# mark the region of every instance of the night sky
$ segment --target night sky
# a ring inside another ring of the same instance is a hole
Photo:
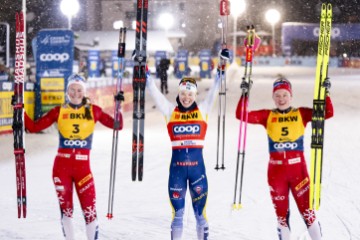
[[[258,25],[268,27],[264,24],[268,24],[264,19],[263,13],[267,8],[272,7],[279,9],[282,14],[281,22],[310,22],[314,23],[319,21],[319,14],[321,3],[326,1],[306,0],[279,0],[275,1],[267,0],[247,0],[248,9],[240,22],[245,26],[249,24],[257,23]],[[67,28],[67,18],[60,12],[59,8],[60,0],[55,1],[51,0],[27,0],[27,7],[28,17],[28,39],[32,39],[41,28]],[[333,23],[356,23],[360,22],[358,15],[360,11],[360,5],[357,0],[333,0],[328,2],[333,3]],[[2,0],[0,7],[0,22],[8,22],[11,27],[11,39],[14,39],[15,11],[19,10],[21,2],[12,0]],[[76,18],[73,19],[72,23],[74,31],[82,30],[86,30],[85,12],[80,10]],[[199,1],[199,4],[209,4],[209,2]],[[86,0],[79,0],[81,5]],[[213,16],[217,18],[220,16]]]

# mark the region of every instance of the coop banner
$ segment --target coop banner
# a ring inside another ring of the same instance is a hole
[[[37,118],[53,107],[63,103],[65,101],[64,94],[68,78],[72,73],[73,67],[74,45],[74,36],[72,30],[55,29],[51,30],[43,30],[39,31],[36,41],[36,83],[35,91],[41,94],[36,94],[35,118]]]
[[[167,58],[167,54],[166,51],[156,51],[154,56],[155,60],[155,66],[156,70],[159,65],[161,60],[161,59],[165,59]],[[157,70],[156,73],[156,78],[159,78],[159,74]]]
[[[211,78],[211,72],[213,67],[211,55],[211,50],[209,49],[204,49],[199,52],[199,57],[200,63],[199,61],[200,69],[200,77],[203,78]]]
[[[97,50],[89,50],[88,53],[88,73],[89,77],[100,77],[100,52]]]
[[[186,50],[179,50],[176,57],[174,71],[177,78],[181,79],[182,77],[190,74],[190,69],[188,65],[188,51]]]

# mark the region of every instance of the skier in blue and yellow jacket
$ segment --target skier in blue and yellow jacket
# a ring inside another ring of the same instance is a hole
[[[178,240],[182,238],[183,224],[183,218],[185,206],[185,198],[188,187],[191,195],[193,208],[197,225],[197,236],[199,240],[208,239],[209,230],[208,221],[206,215],[206,205],[208,193],[208,184],[202,150],[204,146],[204,142],[207,129],[207,118],[219,90],[220,78],[221,71],[218,71],[217,76],[205,99],[199,105],[195,102],[197,94],[197,84],[195,78],[186,77],[182,79],[179,84],[179,91],[176,100],[177,104],[176,106],[167,100],[165,96],[160,92],[152,78],[148,74],[147,81],[147,86],[155,102],[157,107],[165,117],[167,124],[167,129],[172,145],[172,157],[170,167],[168,186],[168,191],[172,209],[173,215],[171,226],[171,240]],[[227,49],[221,51],[220,57],[227,60],[229,59],[229,53]]]

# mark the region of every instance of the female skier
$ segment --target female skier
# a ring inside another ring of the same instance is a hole
[[[305,159],[303,141],[306,124],[311,121],[312,115],[312,109],[305,107],[296,108],[291,107],[292,93],[291,83],[286,78],[279,78],[273,84],[273,98],[276,108],[271,110],[267,109],[248,112],[248,123],[263,125],[267,131],[268,137],[270,158],[268,168],[268,183],[270,187],[270,192],[277,216],[278,226],[278,234],[280,240],[290,240],[290,233],[289,218],[290,214],[289,205],[289,192],[291,191],[300,212],[305,222],[312,240],[321,240],[321,228],[314,211],[309,209],[309,186],[310,182]],[[331,100],[327,93],[326,100],[326,108],[325,119],[333,117],[333,108]],[[236,116],[239,120],[242,112],[247,110],[242,108],[242,102],[244,99],[240,98],[236,111]],[[250,87],[248,83],[244,82],[240,85],[243,91],[248,91]],[[324,85],[328,91],[330,87],[330,82],[327,78]]]
[[[59,135],[59,143],[58,152],[55,158],[53,169],[53,180],[58,198],[61,212],[61,221],[65,239],[70,240],[75,239],[72,223],[73,209],[73,188],[74,184],[81,206],[86,224],[86,234],[88,240],[98,239],[98,226],[96,208],[96,196],[93,176],[90,167],[90,152],[95,124],[98,120],[107,127],[112,129],[114,125],[114,119],[110,116],[102,111],[100,107],[89,103],[87,98],[85,98],[86,91],[85,80],[82,76],[76,74],[69,77],[66,92],[69,101],[63,105],[55,107],[46,114],[34,122],[25,113],[25,126],[29,132],[38,132],[49,127],[56,122],[58,127]],[[121,92],[114,97],[119,100],[124,101],[123,93]],[[118,129],[121,130],[123,123],[121,113],[119,119],[120,125]]]
[[[197,236],[199,240],[208,239],[208,222],[206,216],[206,204],[208,192],[208,186],[202,150],[204,146],[204,141],[207,129],[207,118],[213,104],[219,88],[220,76],[223,72],[223,69],[219,70],[216,78],[205,100],[198,105],[196,102],[197,90],[197,84],[195,78],[186,77],[181,80],[179,84],[179,92],[176,98],[177,106],[173,105],[159,90],[150,76],[147,77],[147,87],[155,102],[157,107],[165,117],[167,124],[167,129],[172,145],[172,157],[170,167],[168,186],[168,190],[173,214],[171,226],[171,240],[177,240],[181,239],[183,230],[183,220],[186,192],[189,187],[192,203],[197,225]],[[227,49],[223,49],[220,55],[221,59],[229,60],[229,53]]]

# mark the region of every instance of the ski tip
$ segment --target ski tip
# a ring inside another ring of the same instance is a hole
[[[109,219],[107,220],[112,220],[113,216],[113,214],[109,213],[105,216]]]

